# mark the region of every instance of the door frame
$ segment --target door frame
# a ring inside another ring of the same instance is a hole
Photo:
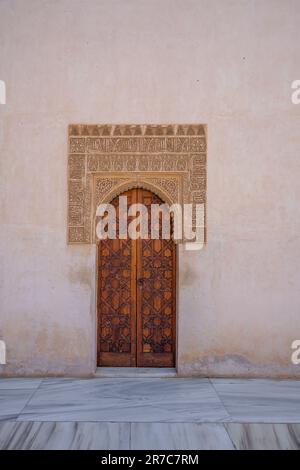
[[[175,273],[174,277],[175,285],[175,349],[175,367],[176,373],[178,370],[178,350],[179,322],[178,308],[179,302],[179,256],[179,244],[174,241],[175,247]],[[95,345],[94,352],[95,362],[94,373],[96,373],[97,369],[105,367],[98,365],[98,343],[100,335],[99,336],[98,319],[98,261],[100,240],[98,240],[95,245],[96,245],[95,256],[95,292],[94,296],[95,328]],[[139,189],[143,188],[150,191],[154,194],[156,194],[154,190],[144,186],[140,185],[138,186],[132,187],[129,189],[139,188]],[[165,368],[159,368],[163,370]],[[160,195],[158,196],[162,199]]]

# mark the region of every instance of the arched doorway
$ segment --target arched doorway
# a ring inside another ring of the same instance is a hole
[[[97,264],[98,273],[97,304],[97,320],[98,324],[97,347],[97,360],[98,366],[137,367],[174,367],[176,355],[176,245],[172,239],[150,239],[150,223],[149,226],[149,238],[133,240],[129,238],[125,239],[110,239],[102,240],[98,243]],[[140,188],[135,188],[121,194],[127,197],[128,208],[132,203],[142,203],[147,207],[150,219],[150,205],[164,203],[158,196],[150,191]],[[119,195],[112,202],[116,209],[117,220],[119,216]],[[128,224],[132,220],[128,216]]]

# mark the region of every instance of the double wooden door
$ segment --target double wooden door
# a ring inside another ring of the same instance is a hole
[[[149,217],[148,239],[118,239],[118,222],[117,225],[117,239],[100,240],[98,247],[98,294],[97,299],[98,321],[98,340],[97,349],[99,366],[166,367],[175,367],[176,323],[175,305],[176,293],[176,248],[172,239],[151,239],[150,222],[150,204],[162,204],[161,198],[151,192],[143,189],[133,189],[123,193],[127,198],[128,207],[134,203],[141,203],[147,206]],[[119,223],[119,196],[111,202],[115,206],[117,217]],[[128,224],[133,220],[128,216]]]

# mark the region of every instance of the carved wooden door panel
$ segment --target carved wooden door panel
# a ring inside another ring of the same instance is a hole
[[[119,213],[118,206],[119,198],[117,197],[112,202],[116,209],[117,223],[117,239],[100,240],[98,248],[98,294],[97,298],[98,320],[98,365],[107,366],[136,366],[136,245],[136,241],[129,239],[118,239],[118,230]],[[137,190],[132,190],[122,194],[127,197],[128,206],[136,202]]]
[[[173,240],[151,239],[150,222],[148,228],[148,239],[137,239],[137,246],[137,360],[138,367],[175,367],[175,327],[175,296],[176,248]],[[151,204],[162,204],[161,199],[150,191],[140,190],[137,199],[148,208],[148,220],[151,221]]]
[[[149,239],[130,240],[132,239],[101,240],[98,247],[98,299],[97,303],[98,311],[98,365],[107,366],[169,367],[175,366],[176,324],[175,306],[176,292],[176,248],[173,240],[151,240],[149,223]],[[121,194],[127,197],[128,205],[138,202],[148,206],[150,222],[150,207],[151,203],[162,204],[161,199],[149,191],[141,189],[134,189]],[[111,202],[115,206],[118,218],[118,197]],[[128,224],[132,220],[128,216]]]

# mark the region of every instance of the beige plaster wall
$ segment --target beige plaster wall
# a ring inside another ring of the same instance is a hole
[[[1,201],[1,268],[0,339],[6,340],[8,364],[0,367],[0,373],[7,375],[67,374],[90,375],[95,369],[95,246],[66,246],[67,182],[67,127],[69,123],[140,123],[196,122],[208,124],[208,176],[207,245],[202,252],[187,252],[180,248],[178,367],[181,374],[300,377],[300,366],[291,365],[291,342],[300,338],[300,213],[299,154],[300,107],[291,103],[291,81],[300,78],[300,4],[297,0],[0,0],[0,78],[7,83],[7,104],[0,107]]]

